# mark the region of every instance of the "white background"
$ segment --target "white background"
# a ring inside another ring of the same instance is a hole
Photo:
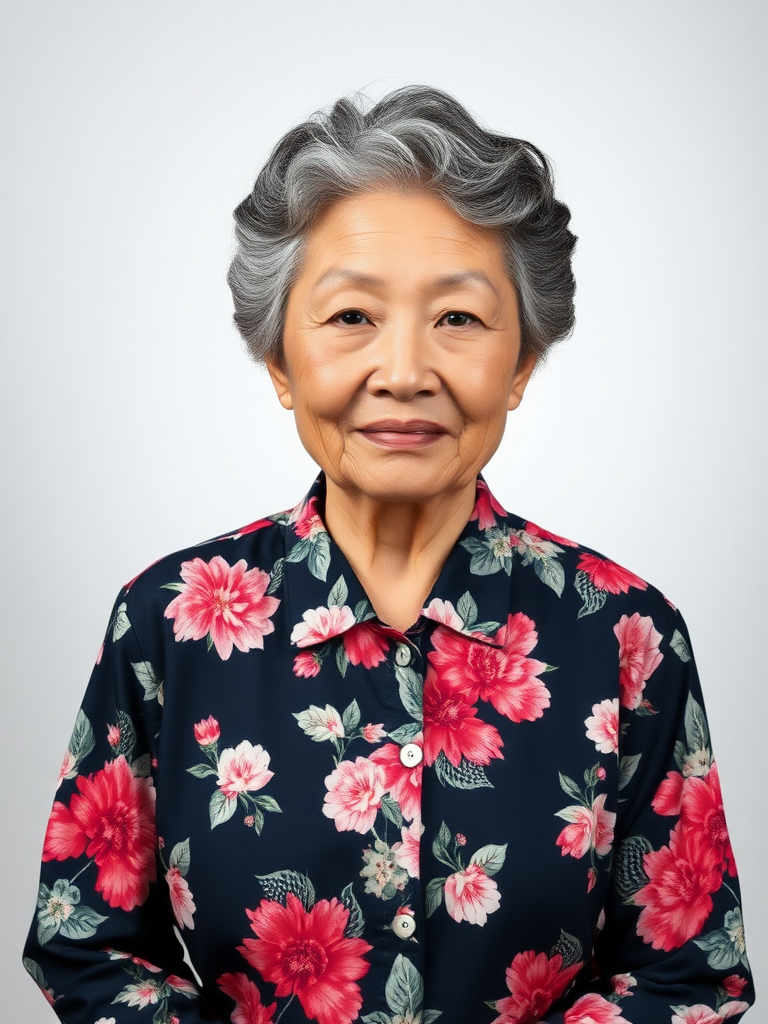
[[[418,82],[444,87],[496,130],[529,138],[551,156],[577,232],[578,330],[534,379],[486,476],[503,504],[549,528],[598,548],[662,588],[688,620],[705,691],[743,886],[747,935],[759,983],[768,976],[768,892],[766,884],[766,396],[766,5],[762,2],[564,0],[328,2],[5,0],[0,11],[2,101],[3,533],[3,682],[2,1003],[7,1020],[44,1024],[54,1018],[20,966],[21,945],[34,909],[38,857],[57,772],[112,601],[122,583],[160,555],[295,503],[315,474],[263,373],[247,361],[233,327],[225,274],[231,243],[231,214],[277,137],[316,107],[363,86],[375,97],[395,85]]]

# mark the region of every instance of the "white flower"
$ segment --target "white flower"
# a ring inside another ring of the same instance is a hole
[[[341,738],[345,735],[343,723],[338,711],[332,706],[327,704],[324,709],[311,704],[308,709],[300,713],[293,714],[302,730],[315,742]]]

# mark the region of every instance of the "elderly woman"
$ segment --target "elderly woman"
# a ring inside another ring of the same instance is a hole
[[[605,557],[504,510],[480,475],[545,350],[573,327],[570,213],[554,196],[549,163],[532,144],[487,132],[452,98],[434,89],[409,86],[369,108],[344,99],[283,137],[236,214],[238,248],[229,274],[239,328],[321,471],[297,506],[162,559],[121,590],[69,745],[45,839],[43,879],[24,961],[62,1021],[84,1024],[174,1024],[232,1020],[236,1024],[434,1024],[707,1024],[740,1018],[752,1000],[735,867],[689,638],[678,610],[643,579]]]

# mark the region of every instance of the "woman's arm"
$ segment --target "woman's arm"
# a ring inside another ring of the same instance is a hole
[[[180,1024],[219,1019],[203,1003],[174,933],[174,917],[165,875],[174,868],[174,880],[185,871],[183,843],[172,851],[158,849],[155,826],[156,745],[162,712],[161,665],[144,657],[132,617],[132,593],[120,593],[62,765],[59,787],[46,832],[37,910],[24,951],[24,964],[63,1022],[135,1022],[137,1010],[152,1007],[147,1017],[157,1024]]]

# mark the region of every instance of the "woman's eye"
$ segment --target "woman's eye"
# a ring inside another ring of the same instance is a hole
[[[464,327],[474,323],[478,322],[477,318],[470,314],[459,311],[453,311],[446,314],[442,319],[449,327]]]
[[[358,310],[346,310],[336,315],[333,319],[336,321],[349,326],[358,326],[368,322],[368,318]]]

